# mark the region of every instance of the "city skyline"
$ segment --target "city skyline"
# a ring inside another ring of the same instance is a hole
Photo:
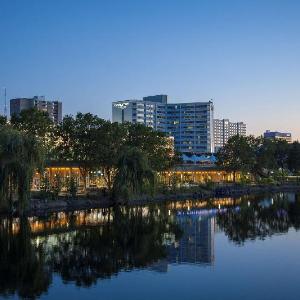
[[[299,45],[300,20],[297,15],[300,5],[298,1],[288,1],[283,7],[279,1],[252,1],[240,3],[232,1],[188,1],[188,6],[185,1],[153,1],[141,4],[137,1],[111,2],[91,1],[87,3],[79,1],[71,6],[69,1],[0,1],[0,31],[3,43],[0,49],[0,87],[7,87],[7,99],[43,95],[51,99],[60,99],[64,105],[64,114],[74,114],[78,111],[94,113],[105,119],[111,119],[111,102],[128,98],[140,98],[144,95],[169,94],[170,103],[183,102],[203,102],[213,100],[215,107],[215,118],[226,118],[246,122],[248,134],[261,135],[266,129],[291,132],[295,140],[300,138],[300,130],[297,126],[300,93],[297,80],[300,74]],[[1,90],[1,114],[3,111],[3,90]]]

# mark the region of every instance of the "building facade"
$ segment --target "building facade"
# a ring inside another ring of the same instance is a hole
[[[246,136],[246,124],[242,122],[231,122],[227,119],[215,119],[214,122],[214,135],[215,153],[227,143],[228,139],[236,135],[245,136]]]
[[[292,137],[291,133],[285,133],[276,131],[272,131],[268,130],[264,133],[264,138],[276,140],[283,140],[289,142],[287,143],[292,143]]]
[[[50,118],[54,123],[58,123],[62,121],[62,103],[58,101],[47,101],[44,96],[35,96],[32,98],[19,98],[11,99],[10,102],[10,114],[11,116],[15,115],[19,115],[21,111],[29,109],[36,108],[41,111],[47,112]]]
[[[167,136],[174,138],[174,145],[176,150],[185,153],[212,153],[214,150],[213,123],[213,113],[214,109],[212,101],[204,102],[176,103],[168,103],[167,99],[167,95],[146,96],[141,100],[126,100],[113,102],[112,107],[112,121],[121,123],[128,122],[139,124],[143,124],[159,131],[166,133]]]

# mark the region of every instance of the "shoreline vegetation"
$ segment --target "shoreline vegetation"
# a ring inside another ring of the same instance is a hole
[[[153,196],[145,195],[135,199],[131,199],[127,201],[112,202],[109,197],[92,198],[82,197],[70,198],[61,197],[56,200],[36,199],[31,199],[30,205],[26,210],[24,214],[26,216],[42,216],[63,211],[68,212],[79,210],[98,209],[111,207],[121,205],[133,206],[157,204],[165,203],[171,201],[183,201],[187,200],[196,201],[205,201],[212,198],[216,199],[227,198],[237,198],[248,195],[253,195],[266,194],[270,195],[275,193],[300,192],[300,184],[294,183],[284,183],[282,184],[273,185],[267,184],[237,184],[219,185],[212,187],[200,187],[186,188],[185,191],[174,191],[170,190],[166,193]],[[0,215],[7,216],[11,215],[11,211],[1,210]],[[18,216],[17,211],[14,215]]]
[[[287,189],[298,190],[300,167],[300,142],[290,144],[282,140],[273,140],[251,136],[235,136],[229,139],[226,145],[216,153],[216,167],[231,176],[230,183],[225,178],[214,181],[208,176],[198,182],[194,179],[174,174],[170,177],[170,170],[181,164],[181,153],[177,153],[166,135],[142,124],[125,123],[121,124],[104,120],[90,113],[65,116],[61,123],[55,125],[46,113],[34,109],[22,111],[19,116],[12,116],[10,123],[4,118],[0,118],[0,211],[21,215],[39,211],[88,209],[95,207],[145,203],[182,199],[205,199],[213,197],[228,197],[261,192],[283,191]],[[59,173],[49,174],[46,170],[46,163],[56,162],[76,164],[78,171],[77,176],[72,170],[67,177],[61,177]],[[98,174],[102,184],[98,185],[94,194],[88,192],[87,179],[92,174]],[[38,190],[33,192],[34,174],[39,174]],[[159,180],[160,174],[169,172],[168,182]],[[78,190],[83,187],[84,194]],[[290,179],[295,180],[293,185]]]

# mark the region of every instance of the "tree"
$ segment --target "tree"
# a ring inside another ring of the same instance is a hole
[[[137,124],[127,123],[123,125],[126,129],[127,132],[126,145],[140,149],[146,155],[150,165],[153,170],[158,171],[162,171],[167,169],[171,167],[177,159],[171,139],[169,138],[163,133],[155,130],[142,124]]]
[[[255,162],[255,139],[251,136],[245,137],[237,135],[238,136],[231,137],[223,148],[221,148],[217,154],[218,162],[217,164],[226,170],[233,173],[233,181],[236,182],[236,174],[238,171],[245,172],[250,172],[252,169]]]
[[[56,134],[57,138],[57,145],[54,157],[60,160],[71,160],[78,163],[82,177],[85,179],[89,171],[96,167],[95,160],[96,143],[97,141],[95,138],[97,129],[101,127],[105,121],[89,113],[86,114],[78,113],[75,118],[71,116],[66,116],[61,124],[57,128]],[[85,180],[84,183],[86,185]]]
[[[33,109],[22,110],[19,115],[12,115],[11,119],[11,123],[13,127],[21,131],[24,131],[33,135],[41,138],[45,138],[49,133],[50,132],[53,125],[53,123],[49,116],[47,112],[41,111],[36,108],[31,108]]]
[[[127,198],[133,195],[137,195],[147,186],[153,189],[154,185],[154,180],[155,176],[152,170],[149,165],[148,160],[145,155],[142,151],[135,147],[130,148],[128,147],[123,150],[117,165],[117,172],[116,177],[114,183],[114,188],[115,192],[124,196]]]
[[[112,123],[107,121],[95,132],[96,148],[94,152],[95,163],[102,172],[107,187],[110,193],[113,187],[114,179],[117,169],[118,160],[120,156],[122,150],[126,141],[126,131],[123,125],[116,123]]]
[[[300,144],[297,140],[297,142],[294,142],[290,147],[288,155],[288,164],[289,170],[295,173],[298,173],[300,170]]]
[[[16,194],[18,198],[19,209],[22,214],[28,202],[32,179],[36,168],[40,167],[43,161],[43,150],[37,139],[32,135],[21,133],[11,128],[5,127],[0,129],[0,192],[2,204],[12,207],[13,196]]]
[[[41,142],[44,147],[46,156],[49,160],[54,147],[55,146],[53,142],[54,141],[52,132],[54,129],[54,125],[53,121],[49,117],[48,112],[41,111],[36,108],[31,108],[33,109],[22,110],[19,115],[13,115],[11,118],[11,123],[12,127],[18,130],[34,136]]]
[[[277,169],[277,162],[275,156],[276,149],[276,145],[274,141],[270,139],[261,138],[257,138],[259,139],[256,139],[257,143],[256,156],[256,160],[255,164],[253,168],[253,173],[256,175],[260,176],[265,177],[269,176],[271,172]]]
[[[284,178],[285,172],[286,167],[287,169],[288,159],[289,145],[286,141],[282,140],[277,140],[279,141],[275,141],[276,148],[275,153],[275,158],[279,171],[280,169],[282,179]]]
[[[0,126],[3,125],[5,125],[7,123],[7,119],[6,116],[1,116],[0,114]]]

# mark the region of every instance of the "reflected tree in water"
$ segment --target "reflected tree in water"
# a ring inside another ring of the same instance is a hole
[[[239,244],[243,244],[246,240],[257,239],[262,239],[275,234],[284,233],[288,231],[291,226],[298,230],[300,226],[300,201],[296,197],[296,200],[291,202],[283,196],[278,195],[272,200],[270,200],[268,206],[253,200],[249,206],[247,202],[242,203],[239,209],[231,209],[225,214],[219,214],[217,217],[217,223],[220,229],[223,230],[229,239]]]
[[[116,208],[113,212],[113,220],[103,226],[76,231],[72,236],[64,235],[59,238],[58,246],[54,247],[51,258],[54,271],[59,273],[65,281],[73,281],[78,285],[88,286],[96,282],[98,278],[108,278],[122,270],[130,270],[134,268],[142,268],[147,266],[166,256],[166,250],[163,244],[163,234],[172,232],[178,237],[181,231],[162,214],[158,215],[151,211],[144,217],[142,208],[122,208],[124,209]]]
[[[159,214],[157,209],[150,209],[145,212],[144,208],[128,208],[124,207],[106,211],[112,216],[102,225],[78,227],[74,226],[74,216],[72,212],[68,216],[68,221],[71,229],[66,232],[51,233],[47,231],[45,236],[35,236],[31,233],[29,224],[27,219],[20,219],[19,230],[14,232],[11,219],[3,219],[0,228],[0,294],[5,296],[16,294],[23,298],[35,298],[46,292],[52,280],[52,273],[58,273],[64,282],[74,282],[79,286],[90,286],[99,279],[109,278],[123,270],[130,270],[134,268],[143,268],[166,256],[166,249],[164,245],[164,233],[170,233],[179,238],[181,232],[179,228],[163,210]]]
[[[6,296],[17,293],[19,297],[30,298],[35,298],[47,291],[52,279],[50,269],[45,263],[43,253],[41,248],[36,248],[32,243],[30,230],[27,219],[23,218],[20,221],[20,229],[17,234],[13,234],[12,220],[6,219],[2,220],[0,226],[0,294]]]

